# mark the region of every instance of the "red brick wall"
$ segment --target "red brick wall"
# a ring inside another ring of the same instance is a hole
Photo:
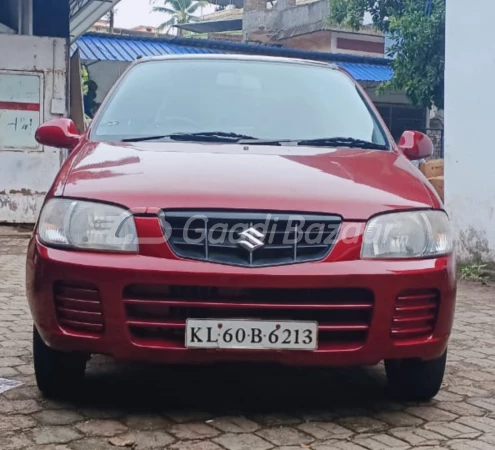
[[[349,39],[343,38],[337,38],[337,48],[344,50],[349,50],[365,52],[374,53],[384,53],[384,42],[374,42],[362,40]]]
[[[209,34],[208,35],[208,39],[213,40],[221,41],[242,42],[243,36],[239,34],[216,33],[211,33]]]

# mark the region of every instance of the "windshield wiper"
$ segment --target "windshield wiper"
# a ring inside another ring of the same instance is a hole
[[[183,133],[176,133],[165,135],[137,136],[122,139],[122,142],[162,141],[185,141],[208,142],[216,142],[233,143],[257,145],[280,145],[283,143],[293,143],[302,146],[343,147],[373,149],[388,150],[389,148],[385,145],[379,144],[364,140],[348,137],[343,137],[321,138],[301,140],[281,139],[262,139],[247,135],[231,132],[213,131],[207,132]]]
[[[252,136],[232,132],[213,131],[209,132],[181,133],[175,133],[167,135],[145,136],[140,136],[122,139],[122,142],[132,142],[169,140],[178,141],[188,141],[211,142],[236,142],[242,139],[251,140],[256,140],[256,138]]]
[[[310,139],[297,141],[297,145],[302,146],[342,147],[357,148],[370,149],[387,150],[390,148],[388,146],[364,140],[348,137],[334,137],[330,138],[324,138]]]

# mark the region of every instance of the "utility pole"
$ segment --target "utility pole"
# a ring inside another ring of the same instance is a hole
[[[109,32],[112,33],[114,32],[114,22],[115,12],[113,8],[109,11],[108,15],[109,23]]]

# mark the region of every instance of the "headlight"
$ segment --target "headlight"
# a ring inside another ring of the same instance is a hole
[[[101,203],[90,202],[66,199],[52,199],[46,203],[41,213],[39,221],[39,237],[42,242],[48,245],[53,245],[79,249],[130,252],[136,252],[138,248],[136,227],[131,213],[122,208]]]
[[[396,258],[424,258],[444,255],[452,252],[453,242],[449,218],[445,212],[429,210],[425,211],[390,213],[377,216],[369,220],[365,229],[361,253],[362,259],[373,258],[391,259]]]

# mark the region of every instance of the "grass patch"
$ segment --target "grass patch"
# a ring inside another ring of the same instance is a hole
[[[461,279],[470,281],[481,282],[486,282],[488,277],[486,274],[485,269],[488,266],[485,264],[467,264],[460,267],[460,275]]]

